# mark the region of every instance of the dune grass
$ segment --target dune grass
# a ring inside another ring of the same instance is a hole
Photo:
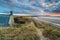
[[[2,27],[1,25],[0,30],[0,40],[40,40],[40,38],[38,34],[37,33],[35,26],[31,25],[30,26],[31,20],[31,19],[24,17],[15,17],[15,19],[14,19],[17,24],[18,24],[20,25],[17,25],[12,27],[8,26],[10,27]],[[26,22],[21,25],[20,24],[22,23],[20,23],[21,21],[24,22]],[[16,21],[16,19],[17,19],[17,20]]]
[[[60,28],[57,26],[51,25],[53,24],[49,24],[42,22],[40,22],[40,23],[44,30],[43,33],[44,36],[49,38],[51,40],[60,40]]]
[[[36,30],[34,27],[17,27],[19,28],[13,27],[8,27],[4,28],[6,27],[1,27],[0,30],[0,40],[39,40],[39,36],[37,35]]]
[[[31,19],[22,17],[19,17],[19,19],[18,17],[16,21],[21,21],[23,18],[23,21],[27,22],[21,26],[22,25],[17,26],[9,27],[11,26],[7,27],[2,27],[1,25],[0,30],[0,40],[40,40],[40,37],[37,33],[37,32],[36,28],[45,30],[43,32],[43,36],[49,38],[51,40],[60,40],[60,28],[54,26],[50,24],[45,23],[40,21],[38,23],[36,20],[37,25],[40,25],[38,27],[34,26],[35,25],[29,24],[33,21]],[[19,24],[19,22],[16,23]],[[33,18],[33,20],[34,20],[34,19]]]

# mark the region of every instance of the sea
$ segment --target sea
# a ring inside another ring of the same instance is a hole
[[[0,26],[8,26],[9,24],[8,25],[9,21],[9,16],[8,15],[0,14]]]

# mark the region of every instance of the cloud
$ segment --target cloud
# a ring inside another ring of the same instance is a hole
[[[51,1],[47,0],[0,0],[0,3],[1,7],[5,7],[1,9],[7,8],[5,9],[10,11],[11,10],[15,12],[26,13],[32,13],[30,14],[34,13],[32,14],[36,13],[34,14],[40,13],[41,14],[45,12],[60,12],[60,1],[58,0],[49,0]],[[4,10],[0,10],[3,12],[4,12]]]

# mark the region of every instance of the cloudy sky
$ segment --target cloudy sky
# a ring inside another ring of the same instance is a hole
[[[24,13],[33,14],[37,14],[46,12],[50,12],[59,13],[60,11],[60,0],[0,0],[0,13],[8,13],[9,11],[13,11],[15,13]]]

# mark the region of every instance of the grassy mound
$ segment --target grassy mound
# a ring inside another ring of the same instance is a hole
[[[36,27],[31,24],[31,19],[30,19],[26,17],[15,17],[14,20],[15,23],[17,24],[19,25],[17,25],[14,27],[15,26],[11,27],[0,27],[0,40],[40,40],[40,38],[38,34],[37,35]]]
[[[2,27],[0,29],[0,40],[40,40],[38,34],[37,36],[36,29],[35,28],[30,26],[31,27],[17,27],[19,28],[13,27],[4,27],[6,28]]]
[[[42,26],[44,30],[43,33],[44,36],[49,38],[51,40],[60,40],[60,28],[51,24],[47,24],[43,22],[41,22],[41,26]]]

